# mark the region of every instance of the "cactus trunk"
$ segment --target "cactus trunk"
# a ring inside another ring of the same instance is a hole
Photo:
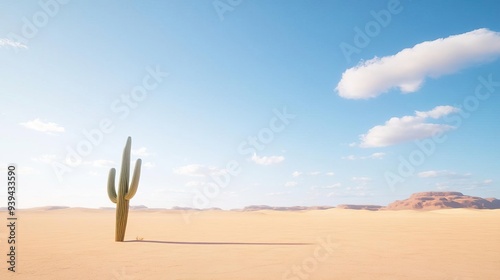
[[[129,189],[130,163],[131,139],[129,136],[123,153],[121,172],[118,193],[115,190],[115,175],[116,171],[113,167],[110,171],[108,181],[108,195],[111,201],[117,204],[116,213],[115,241],[124,241],[125,234],[127,223],[130,200],[136,193],[140,176],[141,159],[137,159],[131,184]]]
[[[115,241],[124,241],[125,234],[127,223],[129,208],[129,201],[124,199],[120,202],[120,198],[117,203],[116,214],[116,218],[115,237]]]

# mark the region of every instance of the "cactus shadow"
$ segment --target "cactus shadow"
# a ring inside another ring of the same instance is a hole
[[[187,241],[171,241],[149,240],[126,240],[123,242],[136,243],[152,243],[165,244],[188,245],[246,245],[269,246],[284,246],[307,245],[312,245],[315,243],[293,243],[287,242],[283,243],[279,242],[209,242]]]

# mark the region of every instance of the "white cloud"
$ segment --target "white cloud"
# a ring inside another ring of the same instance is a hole
[[[349,160],[354,160],[358,159],[358,157],[354,155],[350,155],[348,156],[342,157],[342,159]]]
[[[372,179],[368,177],[352,177],[351,180],[355,182],[364,183],[366,183],[372,181]]]
[[[143,167],[150,169],[148,168],[153,168],[157,165],[155,163],[151,162],[146,162],[143,164]]]
[[[457,178],[465,178],[470,177],[471,173],[462,174],[458,174],[458,173],[446,170],[430,170],[428,171],[419,172],[417,177],[424,178],[436,178],[440,177]]]
[[[439,173],[442,171],[423,171],[418,173],[418,177],[423,178],[434,178],[439,176]]]
[[[30,129],[51,134],[53,132],[64,132],[65,130],[63,127],[55,123],[51,122],[44,122],[37,118],[31,121],[25,122],[19,124],[21,125],[29,129]]]
[[[206,182],[200,181],[190,181],[186,183],[186,186],[189,187],[197,187],[206,185]]]
[[[327,194],[328,197],[359,197],[372,196],[375,194],[371,191],[371,188],[365,185],[359,185],[357,186],[350,186],[343,189],[336,189],[332,191]]]
[[[291,181],[287,182],[283,185],[286,187],[292,187],[297,186],[298,183],[294,181]]]
[[[359,146],[364,148],[369,147],[382,147],[389,146],[409,141],[431,137],[436,134],[445,132],[455,128],[452,125],[428,123],[425,121],[429,118],[437,119],[449,114],[458,112],[460,109],[450,106],[438,106],[429,111],[423,112],[416,111],[414,116],[404,116],[400,118],[394,117],[386,121],[384,125],[379,125],[372,128],[365,134],[360,136],[361,142]]]
[[[489,186],[493,183],[493,180],[489,179],[484,180],[480,181],[476,181],[467,179],[463,179],[450,178],[452,179],[444,182],[437,182],[435,185],[437,189],[442,190],[448,189],[457,190],[462,190],[460,189],[469,190],[473,190],[478,189]]]
[[[291,193],[292,192],[270,192],[272,193],[267,193],[264,195],[269,196],[278,196],[287,195]]]
[[[182,166],[173,170],[173,172],[180,175],[196,177],[214,176],[218,176],[226,173],[228,172],[224,169],[219,169],[215,167],[211,166],[207,166],[199,164],[189,164],[191,165]]]
[[[368,190],[368,186],[369,184],[372,180],[372,178],[368,177],[352,177],[351,179],[355,184],[354,188],[353,186],[348,187],[347,190],[364,190],[362,191]]]
[[[204,166],[197,164],[192,164],[184,166],[177,168],[172,171],[177,174],[182,175],[197,177],[204,177],[205,175],[202,171],[204,168]]]
[[[482,181],[476,182],[471,182],[467,184],[464,188],[464,189],[468,190],[472,190],[482,188],[491,185],[493,182],[493,180],[489,179],[487,179]],[[464,183],[463,185],[465,185]]]
[[[385,153],[381,152],[376,152],[378,153],[374,153],[369,156],[369,158],[374,159],[383,159],[385,157]]]
[[[28,48],[26,45],[19,42],[15,41],[5,38],[0,38],[0,47],[11,47],[19,49],[20,48],[26,49]]]
[[[22,175],[28,175],[39,174],[38,170],[35,169],[31,167],[27,166],[21,166],[17,169],[19,169],[19,174]]]
[[[38,157],[35,158],[31,158],[32,161],[44,163],[49,164],[53,162],[57,159],[57,156],[55,155],[45,154],[47,155],[42,155]]]
[[[376,57],[370,60],[361,62],[356,66],[346,70],[336,88],[338,94],[342,97],[352,99],[363,99],[375,97],[393,88],[398,88],[403,94],[417,91],[427,77],[436,78],[443,75],[454,73],[471,65],[493,61],[500,56],[500,33],[483,28],[461,34],[424,42],[403,50],[394,55],[380,58]]]
[[[359,157],[354,155],[350,155],[345,157],[342,157],[342,159],[349,160],[356,160],[361,159],[359,160],[370,159],[382,159],[384,158],[386,154],[382,152],[377,152],[367,156],[359,156]]]
[[[137,156],[147,156],[151,155],[147,150],[147,148],[146,147],[142,147],[131,151],[132,155]]]
[[[258,156],[255,154],[254,154],[251,159],[251,160],[257,164],[262,165],[267,165],[276,164],[281,162],[284,161],[285,158],[282,156]]]
[[[328,189],[333,189],[341,187],[343,185],[340,183],[334,183],[334,184],[321,187],[319,188]]]
[[[333,176],[336,174],[333,172],[327,172],[323,173],[319,171],[313,171],[305,173],[303,172],[298,171],[294,171],[292,174],[293,177],[298,177],[303,175],[308,176],[317,176],[322,174],[326,176]]]
[[[98,159],[100,160],[95,160],[91,162],[91,163],[93,167],[104,168],[110,168],[114,167],[115,164],[114,161],[102,159]]]

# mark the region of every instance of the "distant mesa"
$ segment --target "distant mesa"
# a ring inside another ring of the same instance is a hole
[[[184,207],[175,206],[171,208],[171,210],[175,210],[190,211],[220,211],[223,209],[215,207],[210,208],[198,209],[200,208]]]
[[[32,208],[32,210],[51,211],[56,210],[61,210],[71,208],[67,206],[46,206],[44,207],[40,207]]]
[[[375,205],[362,205],[344,204],[340,204],[342,205],[338,205],[337,208],[344,209],[363,210],[376,211],[384,208],[383,206]]]
[[[281,207],[276,207],[265,205],[252,205],[243,208],[242,211],[258,211],[263,210],[284,211],[292,211],[313,210],[324,210],[334,208],[333,206],[311,206],[309,207],[305,206],[301,206]]]
[[[433,210],[437,209],[460,208],[485,209],[500,209],[500,200],[493,198],[484,198],[465,195],[459,192],[421,192],[410,195],[410,198],[403,200],[398,200],[390,204],[386,208],[389,210],[402,210],[406,209],[419,210]]]
[[[171,208],[171,210],[175,210],[190,211],[199,211],[201,210],[197,208],[185,207],[184,207],[175,206]]]
[[[147,209],[149,208],[143,205],[139,205],[137,206],[130,206],[130,209],[134,210],[138,210]]]

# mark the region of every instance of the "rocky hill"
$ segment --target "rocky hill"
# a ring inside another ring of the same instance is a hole
[[[285,211],[292,211],[313,210],[324,210],[334,208],[333,206],[310,206],[312,207],[305,206],[301,206],[281,207],[276,207],[264,205],[252,205],[243,208],[242,211],[257,211],[264,210]]]
[[[484,198],[465,195],[459,192],[423,192],[412,194],[409,199],[402,200],[398,200],[388,205],[385,209],[392,210],[417,209],[428,210],[452,208],[462,208],[485,209],[500,209],[500,200],[493,198]]]
[[[340,204],[342,205],[338,205],[337,208],[344,209],[363,210],[377,211],[378,210],[383,209],[383,206],[375,205],[362,205],[344,204]]]

